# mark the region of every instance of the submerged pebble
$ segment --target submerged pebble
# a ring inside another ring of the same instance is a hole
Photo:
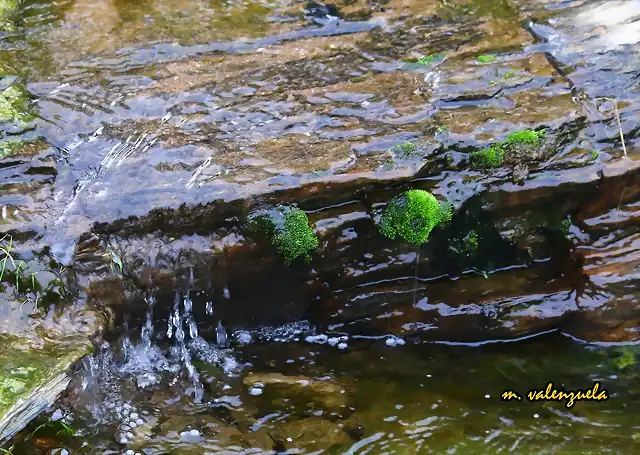
[[[387,346],[394,347],[398,345],[400,345],[400,346],[405,344],[405,342],[403,339],[396,337],[390,337],[385,340],[385,343]]]
[[[329,339],[327,335],[317,335],[315,336],[307,336],[304,340],[308,342],[311,343],[323,344],[326,343]]]
[[[201,440],[200,434],[201,434],[199,430],[194,429],[189,431],[184,431],[180,433],[180,437],[182,441],[187,442],[196,443],[200,442],[200,438]]]
[[[249,389],[249,391],[250,395],[257,396],[262,394],[263,392],[264,391],[260,388],[257,387],[253,387]]]

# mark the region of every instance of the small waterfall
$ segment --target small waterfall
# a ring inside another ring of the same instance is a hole
[[[166,337],[175,339],[175,344],[171,349],[173,356],[179,358],[195,388],[194,397],[197,402],[201,402],[203,394],[203,387],[199,379],[199,375],[192,363],[191,358],[191,354],[185,342],[185,333],[183,327],[184,320],[189,328],[189,335],[192,340],[198,338],[198,329],[192,315],[192,303],[188,290],[183,300],[183,312],[181,315],[180,296],[178,292],[176,294],[173,313],[169,320],[169,325]]]

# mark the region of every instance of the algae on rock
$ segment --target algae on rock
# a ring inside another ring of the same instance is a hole
[[[5,31],[13,31],[16,27],[14,23],[14,19],[19,8],[20,4],[20,0],[0,0],[0,30]]]
[[[32,121],[34,117],[29,111],[29,93],[21,84],[13,84],[0,93],[0,122],[9,122],[14,121],[27,122]]]
[[[291,265],[296,258],[302,256],[307,262],[311,260],[311,252],[317,248],[319,244],[317,237],[310,227],[307,215],[299,207],[280,205],[272,209],[260,210],[251,214],[249,218],[250,224],[256,226],[270,238],[277,251],[284,259],[286,265]]]
[[[34,418],[51,405],[66,388],[70,382],[69,369],[78,360],[91,351],[91,345],[89,341],[69,346],[56,346],[37,349],[30,346],[17,337],[5,335],[0,335],[0,442],[9,438],[22,429]]]

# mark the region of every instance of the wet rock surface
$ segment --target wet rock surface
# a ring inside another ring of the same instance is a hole
[[[230,375],[234,394],[215,418],[165,422],[153,408],[140,426],[124,414],[124,397],[105,412],[104,421],[130,426],[99,442],[160,454],[169,446],[188,453],[207,453],[232,446],[280,451],[306,444],[308,450],[359,450],[371,443],[383,453],[426,453],[424,434],[441,429],[439,453],[455,446],[465,432],[461,426],[443,430],[449,415],[416,418],[381,437],[371,416],[354,416],[343,410],[367,408],[356,384],[329,371],[271,371],[268,364],[241,374],[244,365],[232,349],[245,345],[247,354],[271,343],[301,343],[343,358],[365,337],[391,349],[414,343],[506,341],[553,331],[587,342],[639,342],[637,209],[640,193],[640,104],[638,2],[490,1],[174,2],[156,0],[139,3],[91,1],[0,5],[0,232],[0,336],[12,336],[29,354],[74,352],[66,363],[45,366],[61,374],[39,378],[57,394],[67,383],[66,372],[99,329],[110,343],[125,333],[121,359],[112,359],[108,393],[120,393],[123,378],[156,395],[156,409],[181,398],[162,395],[187,377],[185,390],[191,398],[217,394]],[[453,205],[452,222],[437,227],[420,247],[383,237],[376,225],[387,202],[408,189],[422,189]],[[307,263],[300,256],[289,266],[266,237],[248,229],[249,214],[283,204],[304,210],[318,242]],[[38,390],[35,382],[24,388],[0,369],[4,390],[13,395]],[[268,405],[295,416],[277,426],[264,419]],[[482,434],[458,447],[482,454],[478,440],[490,445],[492,439]],[[391,397],[403,394],[380,380],[373,384]],[[372,352],[364,348],[366,362],[384,368]],[[251,393],[252,382],[265,383],[265,391]],[[539,141],[526,140],[526,131],[540,133]],[[451,408],[465,406],[448,395]]]

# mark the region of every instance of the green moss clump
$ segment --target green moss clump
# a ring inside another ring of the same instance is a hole
[[[263,210],[256,212],[250,216],[250,223],[256,226],[262,231],[269,236],[278,253],[283,257],[286,265],[291,265],[296,258],[302,256],[307,262],[311,260],[311,252],[318,247],[319,243],[317,238],[309,224],[307,215],[297,207],[280,205],[271,210]]]
[[[472,162],[477,166],[484,168],[494,168],[498,167],[502,164],[504,157],[504,150],[501,144],[497,144],[490,147],[472,152],[470,156]]]
[[[512,163],[531,161],[537,159],[541,156],[541,139],[545,137],[545,131],[536,131],[529,129],[510,133],[504,141],[493,145],[482,150],[475,151],[471,153],[470,158],[475,167],[484,168],[493,168],[501,166],[506,158]]]
[[[432,64],[436,61],[443,58],[443,55],[438,53],[434,53],[436,54],[432,54],[425,56],[421,56],[417,61],[418,64],[426,66],[430,66]]]
[[[530,129],[526,129],[521,131],[515,132],[508,135],[504,143],[506,145],[517,145],[521,144],[534,145],[538,145],[541,138],[545,136],[545,131],[534,131]]]
[[[383,235],[391,239],[395,239],[399,235],[407,241],[417,245],[424,243],[428,238],[432,230],[438,225],[451,219],[452,209],[450,205],[441,203],[431,194],[422,190],[409,190],[391,200],[383,211],[378,228]]]
[[[489,63],[494,61],[498,58],[494,55],[481,55],[477,57],[477,61],[481,63]]]

